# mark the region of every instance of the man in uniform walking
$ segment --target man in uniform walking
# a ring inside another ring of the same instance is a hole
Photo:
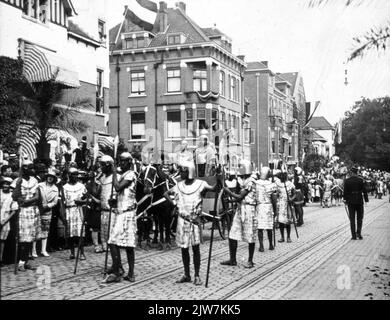
[[[351,176],[345,180],[344,190],[344,194],[343,198],[348,208],[349,214],[350,224],[352,236],[352,240],[358,239],[362,240],[363,238],[361,234],[364,213],[364,209],[363,196],[365,202],[368,203],[368,196],[363,179],[358,176],[358,168],[354,165],[351,170]],[[355,216],[357,221],[357,229],[355,222]]]

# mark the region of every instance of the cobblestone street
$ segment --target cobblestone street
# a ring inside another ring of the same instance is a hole
[[[201,286],[197,287],[190,283],[180,285],[174,283],[183,273],[180,250],[176,248],[165,252],[154,249],[150,251],[136,250],[136,283],[123,282],[107,285],[101,284],[104,261],[104,254],[94,254],[91,247],[86,249],[87,260],[80,262],[77,275],[73,275],[74,261],[68,260],[69,253],[65,251],[53,253],[49,258],[40,257],[33,262],[38,266],[37,271],[20,272],[15,277],[12,266],[1,268],[1,299],[8,300],[30,299],[37,300],[55,299],[110,300],[156,300],[235,299],[233,300],[260,299],[389,299],[390,287],[390,222],[388,218],[390,207],[387,199],[381,200],[371,198],[366,208],[363,229],[364,241],[351,241],[348,220],[343,206],[321,209],[318,204],[312,204],[305,208],[305,224],[298,229],[299,240],[292,229],[292,243],[277,243],[275,251],[268,251],[268,244],[264,253],[255,252],[255,269],[244,269],[243,264],[247,258],[247,244],[241,243],[238,248],[238,267],[221,266],[220,262],[228,258],[228,242],[222,240],[217,233],[213,249],[209,287]],[[209,245],[209,225],[205,225],[205,241],[201,248],[202,259],[201,278],[205,283]],[[127,264],[124,251],[121,258],[126,272]],[[276,240],[280,238],[277,231]]]

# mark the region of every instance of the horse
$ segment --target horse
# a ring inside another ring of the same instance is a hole
[[[136,172],[137,178],[135,189],[135,196],[137,204],[136,214],[138,218],[137,225],[138,247],[142,248],[142,241],[146,241],[145,249],[151,248],[150,241],[150,233],[154,224],[150,215],[147,211],[148,207],[151,205],[152,197],[151,193],[147,189],[145,184],[145,180],[146,168],[142,168],[140,164],[139,165],[134,167],[138,169]]]
[[[338,206],[342,204],[343,196],[343,180],[336,178],[332,190],[332,201],[335,200],[335,205]]]
[[[168,201],[164,198],[164,193],[175,185],[174,180],[169,177],[169,175],[163,172],[163,166],[158,164],[150,164],[145,169],[137,183],[136,190],[136,198],[140,199],[138,204],[137,215],[142,215],[139,219],[139,244],[141,244],[142,240],[147,240],[147,246],[150,246],[150,242],[149,235],[152,230],[153,223],[154,221],[153,244],[158,244],[158,249],[162,250],[171,248],[171,231],[172,213],[173,209]]]

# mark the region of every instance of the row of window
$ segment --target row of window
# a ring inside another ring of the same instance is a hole
[[[146,94],[145,80],[145,71],[132,71],[130,77],[130,81],[131,95],[142,95]],[[178,93],[182,91],[181,84],[181,69],[171,69],[167,71],[167,93]],[[193,70],[193,91],[208,91],[207,78],[207,70]]]
[[[202,129],[208,129],[209,126],[207,122],[206,114],[206,110],[202,109],[197,110],[187,109],[184,114],[185,129],[182,129],[182,115],[181,111],[167,111],[167,115],[165,128],[166,138],[171,139],[180,138],[184,136],[193,138],[199,136]],[[231,133],[230,138],[233,140],[238,140],[238,124],[239,118],[234,115],[228,115],[228,119],[226,122],[226,113],[221,111],[221,117],[219,119],[217,110],[212,110],[211,121],[211,128],[213,132],[217,131],[219,129],[224,130],[231,129]],[[145,112],[132,112],[130,115],[131,140],[142,140],[146,138],[146,121]]]
[[[145,71],[132,71],[130,78],[131,95],[145,95]],[[168,69],[167,72],[167,93],[178,93],[182,91],[181,84],[181,69]],[[208,91],[207,72],[206,70],[193,70],[193,90],[196,91],[203,92]],[[240,80],[234,77],[229,75],[229,99],[238,102],[240,101]],[[225,79],[225,73],[221,71],[220,76],[220,92],[221,96],[226,96]]]
[[[43,23],[47,23],[49,19],[53,22],[58,23],[65,26],[67,17],[65,10],[60,0],[15,0],[9,2],[21,7],[22,11],[25,15],[38,20]],[[101,43],[105,45],[107,36],[106,29],[106,25],[105,21],[98,19],[98,36]]]
[[[270,97],[269,100],[269,115],[274,116],[278,116],[284,118],[287,122],[291,122],[293,117],[292,110],[288,106],[288,105],[280,100],[275,99]]]
[[[282,140],[279,140],[279,152],[280,154],[284,154],[285,152],[286,143],[284,139],[280,139]],[[270,152],[273,154],[277,153],[276,152],[276,141],[273,139],[272,138],[270,148],[271,148]],[[288,145],[288,156],[292,156],[292,145],[290,142]]]
[[[240,100],[240,80],[234,76],[230,75],[228,75],[228,98],[234,101],[239,102]],[[226,97],[226,75],[224,71],[221,71],[220,74],[220,81],[219,79],[220,85],[220,92],[221,96]]]

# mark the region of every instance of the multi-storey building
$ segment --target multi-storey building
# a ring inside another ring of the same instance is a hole
[[[289,73],[284,73],[280,74],[283,78],[287,80],[291,85],[291,95],[293,98],[293,105],[294,111],[297,116],[296,118],[298,121],[298,163],[301,164],[304,151],[304,136],[303,131],[306,124],[306,120],[309,115],[306,114],[306,99],[303,78],[300,72],[291,72]]]
[[[79,11],[70,0],[0,0],[0,56],[24,59],[24,73],[29,82],[43,82],[53,79],[64,86],[64,96],[58,103],[59,107],[66,108],[69,102],[73,102],[78,98],[84,99],[88,98],[91,106],[80,110],[77,120],[84,120],[89,126],[88,132],[80,133],[80,136],[87,136],[90,142],[94,137],[94,133],[108,133],[109,65],[108,44],[105,28],[105,9],[97,4]]]
[[[282,74],[277,74],[268,68],[268,62],[263,62],[249,62],[245,75],[245,95],[250,101],[249,108],[249,112],[252,116],[251,121],[252,132],[257,132],[253,136],[251,147],[252,160],[257,167],[274,164],[280,162],[291,167],[298,163],[298,115],[296,111],[294,113],[294,99],[292,95],[292,84],[283,77]]]
[[[238,163],[240,157],[250,157],[248,134],[242,128],[247,122],[244,115],[243,80],[245,64],[242,57],[235,56],[232,52],[232,43],[229,37],[216,28],[201,28],[186,14],[186,5],[182,2],[177,3],[175,8],[168,8],[166,2],[160,2],[156,21],[152,31],[147,31],[133,22],[132,12],[126,7],[123,21],[110,30],[111,55],[110,60],[111,73],[110,77],[110,133],[114,135],[118,134],[128,145],[129,149],[137,146],[159,157],[163,153],[166,160],[173,155],[184,138],[189,141],[190,146],[195,147],[200,134],[205,133],[219,151],[220,162]]]

